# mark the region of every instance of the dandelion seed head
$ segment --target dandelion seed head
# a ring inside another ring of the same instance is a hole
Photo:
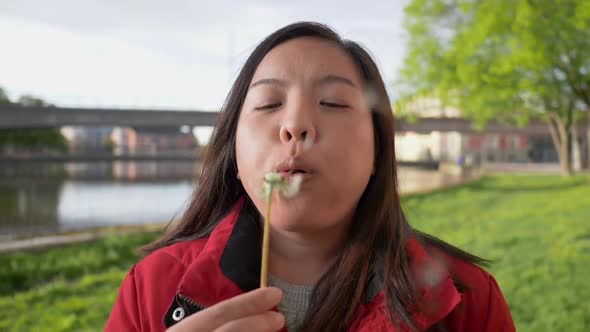
[[[432,287],[440,283],[444,277],[444,271],[443,267],[438,264],[431,263],[433,264],[428,264],[424,266],[420,269],[419,275],[419,279],[422,285],[429,287]]]
[[[299,174],[295,174],[288,179],[282,176],[276,172],[270,172],[265,175],[264,182],[262,190],[262,195],[266,200],[270,199],[273,189],[278,188],[285,198],[291,198],[295,196],[299,192],[300,188],[303,178],[303,176]]]
[[[272,188],[270,184],[264,181],[263,186],[260,192],[260,196],[264,199],[266,200],[270,199]]]
[[[273,186],[281,184],[284,180],[284,176],[283,178],[279,173],[275,172],[270,172],[265,175],[264,182]]]
[[[303,176],[299,174],[296,174],[290,178],[291,179],[287,181],[282,185],[281,190],[282,194],[287,198],[291,198],[298,194],[298,193],[300,189],[303,178]]]
[[[364,92],[365,100],[367,109],[369,110],[373,110],[378,109],[379,97],[376,90],[375,89],[372,85],[367,85]]]

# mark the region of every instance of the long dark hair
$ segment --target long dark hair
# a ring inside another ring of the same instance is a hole
[[[317,23],[299,22],[285,27],[271,34],[256,47],[245,63],[232,87],[219,115],[202,168],[199,186],[195,191],[188,207],[180,222],[160,239],[143,249],[147,253],[176,242],[208,236],[240,196],[247,196],[241,183],[237,178],[235,142],[239,115],[252,78],[260,62],[269,51],[283,42],[300,37],[314,37],[330,41],[340,46],[354,61],[360,70],[367,86],[376,98],[371,108],[374,130],[375,152],[375,170],[358,204],[347,241],[336,262],[320,280],[314,290],[307,315],[300,327],[302,331],[340,331],[345,329],[362,302],[371,269],[377,259],[384,261],[384,291],[387,298],[390,317],[402,321],[415,330],[408,308],[415,308],[417,303],[415,287],[409,266],[409,259],[406,249],[408,238],[413,237],[419,241],[461,259],[479,264],[484,261],[437,239],[414,230],[404,218],[399,197],[394,140],[394,118],[389,99],[382,78],[376,65],[367,51],[355,42],[343,39],[330,28]],[[251,214],[257,215],[256,209],[251,201],[246,200],[245,207]],[[380,251],[376,243],[384,243]]]

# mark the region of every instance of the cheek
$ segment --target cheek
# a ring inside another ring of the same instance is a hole
[[[338,127],[332,143],[335,147],[332,151],[336,153],[339,165],[351,176],[362,176],[371,171],[374,163],[374,138],[372,122],[363,119],[363,121],[355,121],[348,126],[344,125]]]
[[[356,121],[349,124],[341,124],[334,130],[331,141],[326,144],[331,148],[327,149],[323,149],[325,160],[330,163],[331,169],[327,176],[329,184],[325,189],[330,191],[330,195],[324,195],[324,199],[330,201],[329,206],[339,205],[344,209],[349,209],[355,204],[364,191],[370,179],[374,163],[374,138],[372,122],[360,121]]]
[[[236,155],[238,164],[247,164],[257,160],[266,147],[265,145],[268,144],[268,128],[265,128],[265,124],[261,121],[255,121],[255,119],[247,118],[243,119],[241,118],[238,123],[236,135]]]
[[[267,167],[266,162],[269,160],[268,155],[270,150],[269,141],[266,137],[268,133],[268,129],[260,122],[252,121],[245,119],[240,119],[236,133],[236,161],[241,180],[248,192],[255,183],[261,182],[264,175],[264,171]]]

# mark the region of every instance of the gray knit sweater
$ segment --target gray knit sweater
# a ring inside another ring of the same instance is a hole
[[[294,332],[298,331],[307,311],[309,305],[313,287],[311,286],[294,285],[286,282],[271,275],[268,276],[269,285],[279,288],[283,291],[283,297],[278,307],[280,311],[285,317],[285,324],[289,332]]]

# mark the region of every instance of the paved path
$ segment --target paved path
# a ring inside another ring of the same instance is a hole
[[[64,234],[59,234],[7,241],[0,241],[0,254],[22,250],[39,249],[76,243],[89,241],[98,239],[114,233],[122,234],[158,230],[158,229],[163,230],[166,224],[154,224],[150,225],[129,226],[115,227],[111,227],[103,229],[98,229],[90,231],[86,231]]]

